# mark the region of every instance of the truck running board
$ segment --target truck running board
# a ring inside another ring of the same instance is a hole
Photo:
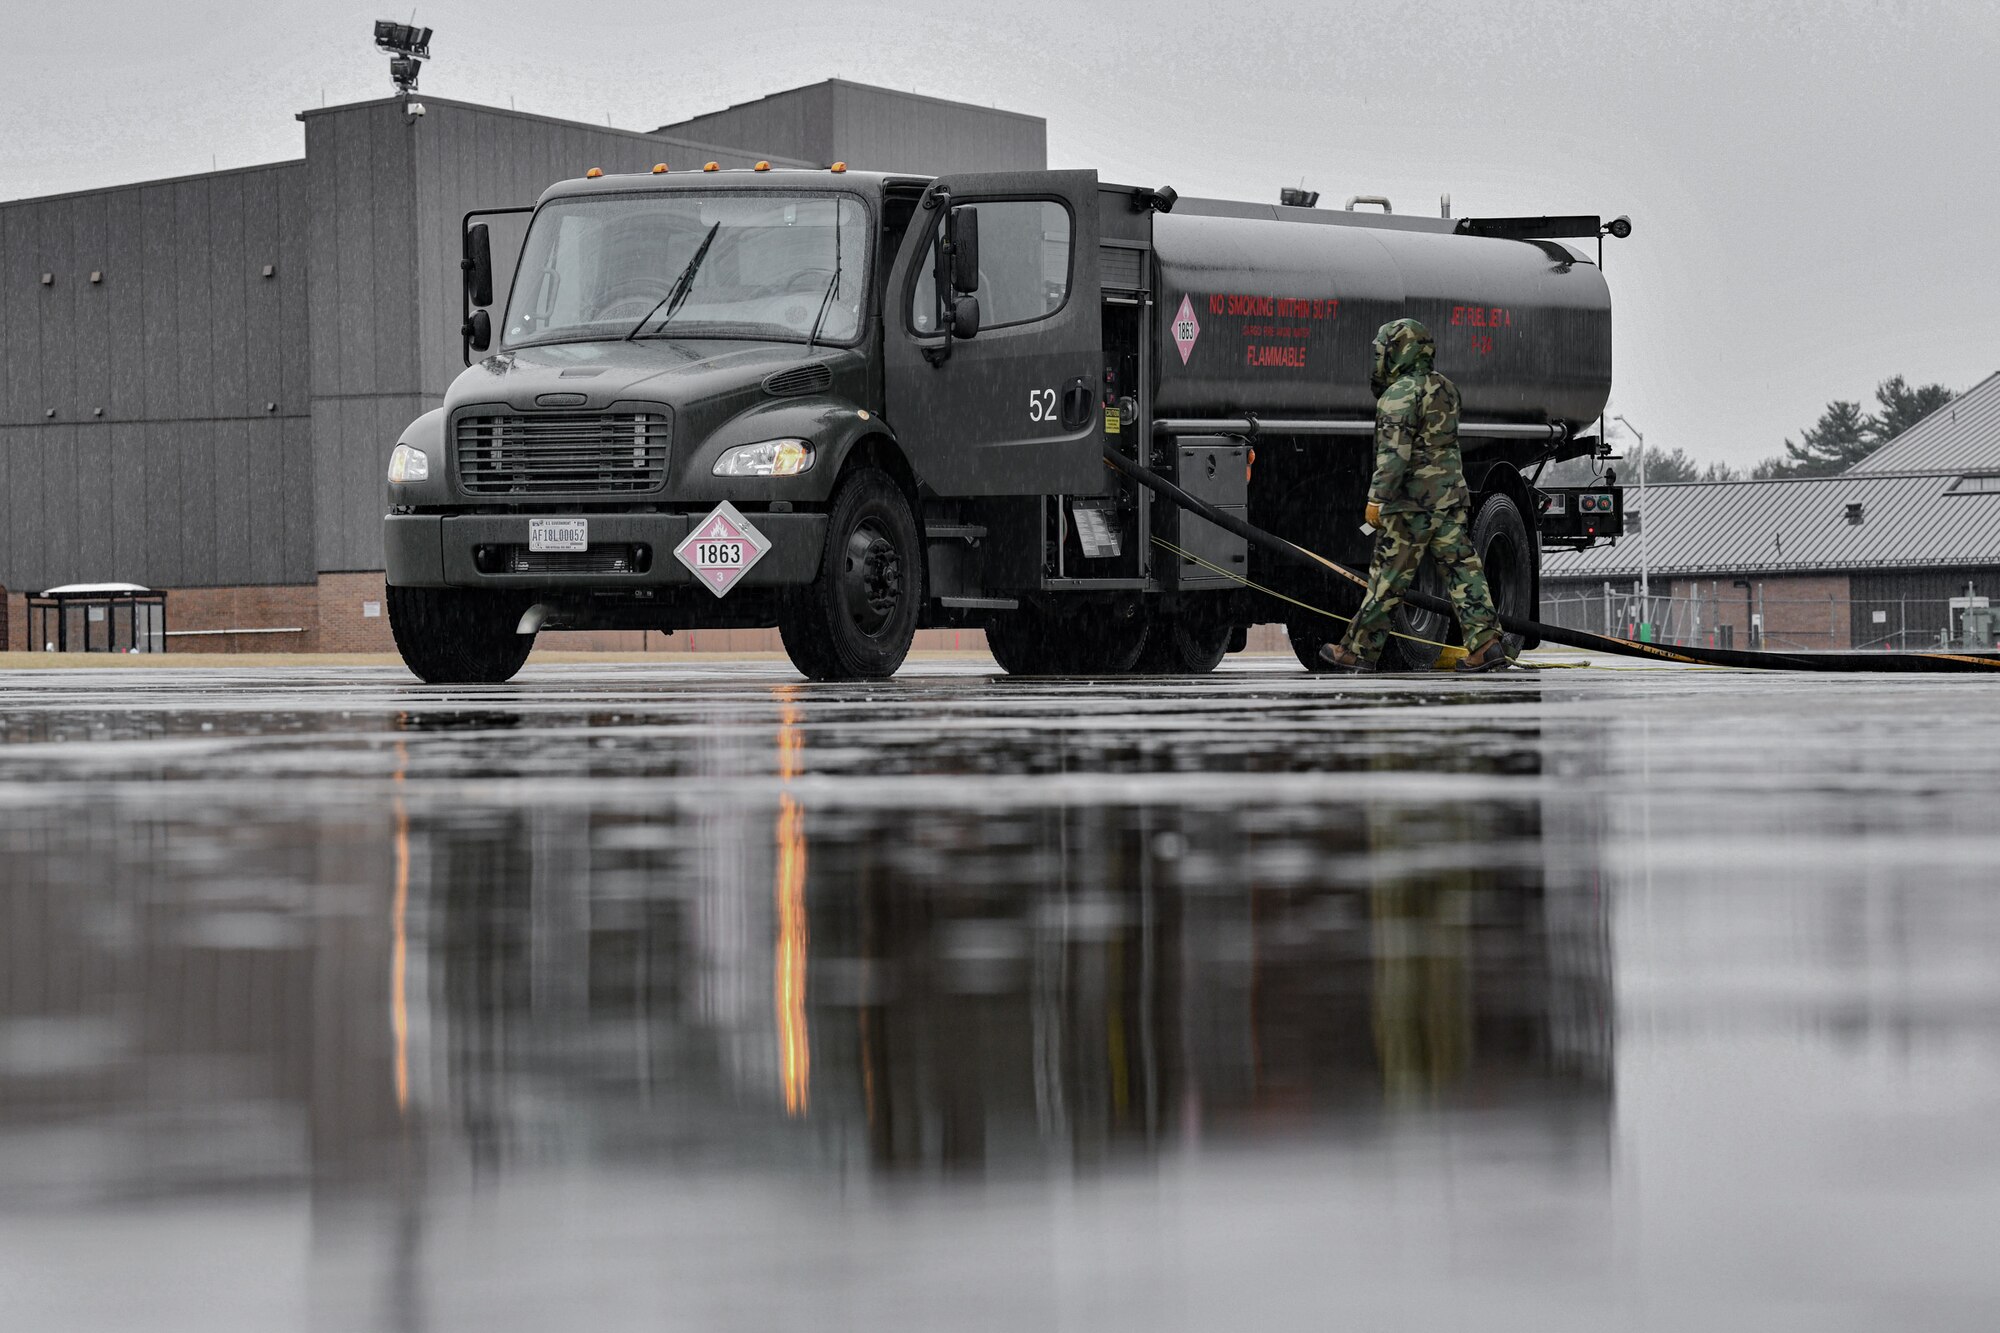
[[[991,598],[952,596],[944,596],[937,599],[941,606],[958,609],[1005,610],[1015,610],[1019,608],[1018,599],[999,597]]]

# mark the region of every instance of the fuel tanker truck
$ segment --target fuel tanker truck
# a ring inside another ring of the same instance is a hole
[[[501,306],[487,212],[463,223],[466,362],[441,405],[404,429],[389,459],[385,532],[388,613],[402,657],[427,682],[501,682],[519,670],[539,630],[776,627],[796,668],[819,681],[891,676],[922,627],[978,627],[1008,673],[1209,671],[1259,623],[1282,622],[1306,667],[1359,601],[1351,584],[1297,569],[1118,475],[1107,448],[1222,511],[1350,566],[1366,566],[1372,540],[1360,526],[1373,459],[1369,343],[1386,320],[1418,317],[1437,335],[1439,368],[1460,386],[1475,538],[1501,611],[1535,617],[1541,547],[1615,538],[1623,515],[1618,488],[1538,489],[1542,464],[1589,453],[1610,386],[1610,302],[1601,268],[1564,238],[1597,237],[1598,218],[1457,219],[1211,200],[1100,182],[1093,171],[1030,171],[923,178],[834,168],[591,174],[549,187],[533,208]],[[1405,608],[1393,649],[1404,669],[1428,667],[1456,631],[1447,618]]]

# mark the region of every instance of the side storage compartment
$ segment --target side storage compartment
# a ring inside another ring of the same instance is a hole
[[[1165,539],[1188,554],[1172,556],[1175,588],[1184,590],[1234,587],[1233,580],[1216,570],[1225,570],[1240,577],[1248,575],[1248,542],[1173,505],[1160,504],[1154,510],[1163,516],[1161,527]],[[1175,480],[1185,491],[1234,517],[1247,521],[1249,450],[1243,441],[1223,436],[1184,437],[1177,445]]]

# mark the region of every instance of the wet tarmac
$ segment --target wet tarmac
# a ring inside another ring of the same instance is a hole
[[[934,662],[874,688],[805,686],[781,665],[539,667],[506,689],[426,690],[391,668],[11,672],[0,678],[0,1326],[10,1329],[1841,1330],[1994,1328],[2000,1300],[1993,1225],[2000,1208],[2000,694],[1983,680],[1590,669],[1480,679],[1328,681],[1265,661],[1197,681],[1019,682]]]

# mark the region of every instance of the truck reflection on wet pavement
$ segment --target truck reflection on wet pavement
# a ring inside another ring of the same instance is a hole
[[[776,666],[539,668],[501,690],[423,690],[398,672],[15,672],[0,712],[0,1300],[21,1328],[1227,1328],[1978,1327],[2000,1291],[1983,1251],[2000,1178],[2000,1000],[1990,780],[1996,702],[1975,683],[1592,671],[1474,681],[1333,681],[1266,669],[1112,685],[1001,679],[939,665],[875,687],[807,687]]]

